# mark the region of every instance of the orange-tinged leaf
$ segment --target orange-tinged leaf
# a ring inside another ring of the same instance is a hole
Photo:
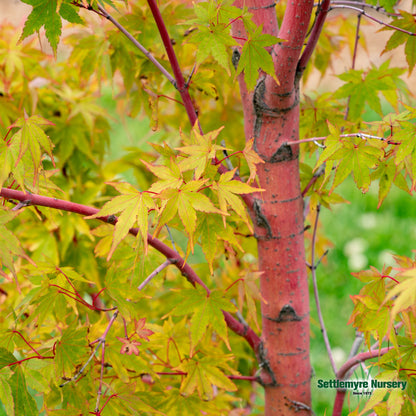
[[[145,327],[146,323],[146,318],[141,318],[137,321],[134,322],[136,322],[135,329],[136,334],[141,338],[147,340],[145,341],[149,341],[149,338],[147,338],[155,333],[151,330]]]
[[[391,416],[398,416],[402,415],[401,410],[402,407],[404,403],[404,399],[402,390],[398,389],[393,389],[390,393],[387,403],[388,415]]]
[[[141,344],[139,341],[133,340],[126,338],[117,337],[117,338],[122,344],[122,346],[120,352],[122,354],[132,355],[133,354],[137,356],[138,356],[140,352],[138,348]]]
[[[257,170],[256,165],[256,164],[261,163],[265,163],[263,159],[253,150],[254,138],[253,138],[249,140],[248,140],[243,151],[243,154],[245,158],[249,168],[250,174],[248,181],[248,183],[250,183],[255,179]]]

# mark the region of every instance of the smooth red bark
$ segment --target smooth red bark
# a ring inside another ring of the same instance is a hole
[[[248,6],[257,24],[263,24],[263,33],[272,34],[288,41],[274,45],[271,52],[280,86],[268,75],[261,73],[254,92],[247,91],[243,77],[238,78],[244,109],[246,139],[255,138],[255,149],[266,163],[258,165],[259,186],[266,191],[255,196],[253,221],[258,245],[259,269],[263,272],[260,285],[263,299],[262,312],[261,378],[265,388],[265,416],[311,414],[311,399],[310,388],[311,370],[309,358],[309,295],[304,246],[303,200],[301,195],[298,160],[299,145],[286,146],[285,142],[299,140],[299,79],[297,68],[313,6],[312,0],[298,0],[289,2],[279,31],[274,5],[272,1],[235,1],[237,7]],[[236,38],[245,38],[244,26],[237,20],[232,27]]]

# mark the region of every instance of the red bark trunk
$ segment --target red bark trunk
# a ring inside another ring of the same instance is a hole
[[[298,158],[299,146],[286,146],[286,142],[299,140],[299,96],[297,66],[312,10],[312,0],[295,0],[288,4],[280,32],[277,24],[275,8],[270,0],[235,1],[237,7],[248,6],[257,24],[264,24],[263,33],[273,34],[288,41],[274,46],[271,52],[280,86],[269,76],[261,73],[254,92],[248,92],[241,75],[239,81],[244,110],[246,139],[255,138],[255,149],[266,163],[258,165],[258,174],[260,185],[265,191],[255,196],[253,221],[258,245],[259,270],[263,271],[260,285],[263,298],[262,315],[261,377],[265,390],[265,416],[307,415],[311,413],[309,342],[309,293],[305,260],[304,241],[303,200],[301,195]],[[236,21],[233,28],[235,35],[241,38],[245,35],[241,22]]]

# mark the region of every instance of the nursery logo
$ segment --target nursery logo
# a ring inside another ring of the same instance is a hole
[[[388,380],[379,380],[371,378],[368,380],[345,380],[331,379],[327,380],[319,379],[317,381],[317,387],[320,389],[339,389],[352,390],[353,395],[371,395],[374,389],[396,389],[405,390],[407,383],[406,381]]]

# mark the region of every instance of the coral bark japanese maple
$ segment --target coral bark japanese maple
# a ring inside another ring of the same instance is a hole
[[[319,302],[316,273],[319,255],[326,255],[318,229],[320,208],[345,201],[333,190],[351,174],[359,190],[367,192],[372,181],[378,182],[380,205],[394,185],[410,193],[416,186],[415,108],[398,100],[407,96],[401,68],[389,68],[389,62],[364,70],[355,70],[361,17],[367,17],[395,32],[385,46],[386,52],[404,43],[409,72],[415,67],[416,20],[410,12],[395,12],[389,0],[372,8],[390,17],[390,25],[367,13],[368,4],[362,2],[290,0],[283,7],[270,0],[186,2],[87,0],[24,0],[34,7],[18,36],[11,26],[0,27],[0,113],[0,261],[1,295],[9,313],[1,313],[0,354],[0,399],[8,415],[64,414],[137,415],[246,414],[263,411],[266,416],[312,415],[308,268],[311,276],[320,325],[335,381],[347,379],[357,365],[376,358],[380,377],[402,381],[408,390],[377,391],[368,403],[352,411],[355,415],[375,409],[384,415],[416,414],[415,315],[416,261],[396,255],[397,270],[387,267],[353,274],[365,284],[359,295],[353,296],[354,309],[349,322],[358,330],[348,361],[336,369]],[[324,74],[336,52],[333,43],[344,36],[353,50],[352,69],[338,77],[345,83],[335,92],[303,98],[299,87],[312,61]],[[132,144],[119,156],[126,138],[109,138],[111,117],[97,103],[97,98],[108,80],[119,111],[134,118],[142,112],[157,135],[135,133]],[[329,10],[336,6],[358,12],[357,27],[343,27],[338,36],[324,38],[332,52],[318,45]],[[57,55],[63,20],[93,27],[66,37],[70,51],[69,57]],[[38,51],[28,37],[42,28],[55,56]],[[341,416],[346,392],[338,389],[332,416]],[[362,122],[366,105],[379,115],[378,121],[368,126]],[[264,388],[264,404],[253,399],[257,392],[250,382]],[[380,96],[394,108],[385,115]],[[368,351],[358,352],[364,339]]]

